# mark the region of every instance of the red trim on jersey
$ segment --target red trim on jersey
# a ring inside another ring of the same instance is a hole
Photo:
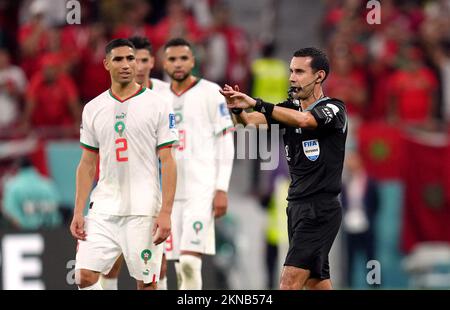
[[[135,93],[124,99],[123,100],[121,99],[116,95],[112,92],[112,89],[109,90],[111,96],[118,101],[122,103],[133,97],[137,95],[142,91],[144,87],[141,85],[140,87]]]
[[[155,283],[156,281],[156,274],[153,274],[152,283]]]
[[[170,89],[175,95],[179,97],[183,95],[185,93],[190,89],[194,87],[201,79],[194,78],[196,79],[185,89],[179,93],[175,92],[173,88],[173,84],[171,82]]]
[[[82,145],[80,145],[81,148],[88,151],[98,154],[99,152],[99,150],[97,150],[91,149]]]
[[[157,149],[159,150],[166,149],[166,148],[170,148],[174,147],[174,144],[170,144],[170,145],[163,146]]]

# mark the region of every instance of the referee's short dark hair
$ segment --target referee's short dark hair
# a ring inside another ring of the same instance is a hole
[[[164,47],[164,52],[167,48],[177,46],[187,46],[191,51],[192,49],[192,47],[190,43],[186,40],[182,38],[173,38],[166,43]]]
[[[105,54],[108,55],[112,50],[113,49],[118,47],[127,46],[133,49],[135,49],[135,47],[131,41],[127,39],[122,38],[118,38],[111,41],[106,45],[105,50]]]
[[[135,49],[146,49],[152,56],[153,50],[152,45],[149,40],[145,37],[138,36],[134,36],[128,39],[134,45]]]
[[[311,63],[311,67],[315,73],[320,70],[324,70],[326,74],[322,82],[326,80],[330,71],[329,63],[327,55],[321,50],[313,47],[307,47],[309,48],[304,48],[300,49],[295,52],[294,53],[293,57],[311,57],[312,59]]]

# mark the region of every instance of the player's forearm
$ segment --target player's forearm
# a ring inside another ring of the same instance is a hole
[[[86,203],[86,201],[91,190],[95,175],[96,171],[96,164],[88,163],[81,161],[77,169],[76,178],[76,189],[75,206],[74,213],[83,213]]]
[[[172,156],[168,156],[161,160],[161,166],[162,188],[162,206],[161,211],[166,213],[171,214],[173,205],[176,187],[177,177],[176,163],[174,158]]]
[[[228,190],[232,170],[234,155],[234,146],[233,139],[232,135],[229,133],[225,135],[217,137],[216,150],[216,161],[217,167],[216,182],[215,189],[227,192]]]

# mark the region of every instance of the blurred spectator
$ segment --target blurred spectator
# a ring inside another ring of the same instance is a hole
[[[289,83],[287,78],[289,75],[289,69],[284,61],[275,57],[276,46],[275,42],[265,44],[262,48],[262,57],[254,61],[251,66],[252,78],[252,96],[255,97],[260,98],[268,102],[272,102],[277,103],[286,100]],[[260,165],[261,161],[259,157],[256,159],[252,160],[252,172],[250,181],[253,185],[252,188],[258,195],[261,187],[261,169]],[[257,132],[258,139],[261,139],[261,135]],[[259,153],[259,144],[257,147]],[[269,141],[269,136],[266,137]]]
[[[347,263],[346,273],[347,283],[350,288],[354,285],[352,278],[357,263],[356,259],[359,254],[363,254],[364,259],[364,268],[369,260],[376,259],[375,250],[375,228],[374,226],[376,213],[379,206],[379,199],[377,185],[374,180],[370,179],[363,166],[359,155],[355,152],[347,152],[345,162],[346,172],[343,189],[341,197],[344,210],[343,229],[346,241],[346,246]]]
[[[326,44],[335,37],[338,32],[340,37],[341,36],[354,40],[359,38],[361,32],[365,31],[367,24],[365,21],[365,3],[358,0],[342,0],[338,1],[332,0],[327,0],[325,13],[321,23],[321,31],[322,41]]]
[[[22,23],[30,18],[36,10],[43,9],[43,18],[46,25],[51,26],[61,25],[66,22],[66,16],[67,12],[66,3],[68,1],[54,0],[23,0],[17,2],[21,2],[21,8],[19,14],[20,22]],[[80,2],[87,1],[85,0],[81,0]]]
[[[19,28],[18,39],[21,55],[21,66],[29,79],[39,68],[39,57],[44,53],[47,48],[49,43],[48,28],[45,22],[46,4],[45,2],[39,0],[35,0],[29,8],[30,14],[30,19]]]
[[[42,59],[42,70],[32,76],[27,92],[25,110],[22,123],[22,128],[27,131],[30,127],[44,129],[54,127],[64,127],[70,133],[78,133],[80,118],[81,108],[76,87],[72,79],[67,75],[60,72],[60,64],[61,60],[59,56],[54,54],[47,54]]]
[[[5,216],[16,229],[28,230],[58,227],[62,222],[61,216],[58,209],[59,199],[60,199],[55,186],[50,180],[40,175],[31,163],[29,159],[25,158],[21,160],[19,169],[16,175],[7,181],[4,186],[3,207],[3,212]]]
[[[439,71],[441,82],[441,88],[442,92],[441,97],[441,104],[438,115],[440,117],[448,123],[450,120],[450,30],[450,2],[439,1],[427,7],[427,19],[423,24],[421,30],[421,38],[429,58],[433,64]]]
[[[287,78],[289,74],[289,69],[284,61],[275,57],[276,46],[274,42],[263,45],[262,52],[262,57],[254,61],[251,66],[252,72],[252,96],[260,98],[268,102],[281,102],[285,100],[287,96],[287,92],[289,85],[288,79]]]
[[[14,126],[17,120],[21,102],[25,91],[26,83],[26,79],[24,73],[20,67],[11,65],[10,60],[10,56],[7,50],[0,48],[0,126],[0,130],[1,128],[3,133],[5,129],[7,130]]]
[[[191,42],[195,45],[201,41],[204,37],[204,32],[193,17],[188,12],[182,0],[170,0],[167,4],[167,16],[162,19],[156,26],[154,30],[153,43],[156,51],[167,42],[171,38],[179,37],[184,38]]]
[[[71,73],[74,66],[78,57],[77,52],[77,48],[75,38],[72,33],[66,31],[65,27],[50,27],[48,30],[49,43],[44,54],[40,57],[39,61],[48,54],[53,54],[57,55],[62,60],[59,64],[61,72],[67,73]]]
[[[81,50],[80,54],[78,70],[79,76],[78,83],[82,102],[86,103],[91,100],[110,87],[110,77],[108,71],[105,70],[103,62],[104,56],[104,49],[107,43],[106,33],[104,25],[100,23],[95,23],[90,26],[88,36],[88,41],[84,48]]]
[[[152,8],[149,2],[144,0],[129,0],[123,2],[123,19],[117,27],[114,32],[112,38],[127,38],[135,36],[140,36],[148,38],[152,43],[154,40],[153,36],[154,34],[154,30],[152,26],[146,22],[147,17],[150,15]]]
[[[274,289],[278,288],[279,275],[278,272],[281,266],[280,262],[283,258],[284,252],[288,247],[288,239],[286,235],[287,227],[287,218],[286,209],[288,205],[286,198],[286,193],[289,189],[290,179],[286,161],[282,161],[276,169],[270,172],[268,188],[261,200],[261,205],[267,209],[267,222],[265,244],[265,264],[267,275],[266,289]],[[280,153],[282,151],[280,147]]]
[[[209,79],[221,85],[223,85],[228,82],[226,79],[227,67],[229,60],[228,39],[221,30],[223,24],[225,11],[222,6],[216,5],[213,10],[213,23],[205,45],[205,58],[202,67],[205,78]]]
[[[391,121],[409,124],[426,124],[430,122],[436,107],[436,93],[438,85],[437,79],[433,71],[424,65],[422,51],[416,47],[410,46],[406,46],[401,51],[401,56],[398,60],[398,69],[393,72],[389,78],[388,97]]]
[[[210,27],[212,23],[212,19],[210,5],[211,0],[184,0],[184,3],[186,7],[191,9],[192,12],[195,19],[200,26],[204,28]]]
[[[332,63],[333,73],[328,79],[324,86],[327,96],[337,98],[345,102],[349,116],[362,118],[367,102],[368,97],[367,88],[367,84],[365,72],[363,69],[357,69],[354,65],[352,57],[349,50],[346,51],[342,51],[339,55],[335,52],[331,59]]]
[[[250,44],[249,39],[245,32],[231,23],[231,11],[229,7],[224,4],[219,3],[213,8],[214,26],[212,32],[215,36],[220,35],[226,40],[227,47],[227,51],[226,53],[228,57],[226,67],[225,79],[229,85],[233,85],[238,84],[242,92],[248,92],[250,85],[250,60],[249,62]]]

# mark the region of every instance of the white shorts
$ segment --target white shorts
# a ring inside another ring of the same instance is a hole
[[[213,199],[212,195],[203,195],[203,196],[182,200],[175,200],[173,207],[171,219],[172,223],[172,231],[170,236],[166,241],[165,253],[168,260],[178,260],[180,255],[180,251],[190,251],[210,255],[215,255],[215,237],[214,218],[212,206]]]
[[[90,212],[85,218],[85,229],[87,236],[85,241],[79,241],[76,256],[76,264],[75,269],[85,269],[95,271],[106,274],[110,271],[118,257],[123,253],[129,272],[132,277],[145,283],[157,282],[159,279],[164,243],[155,246],[152,241],[152,229],[156,218],[148,216],[117,216]]]

